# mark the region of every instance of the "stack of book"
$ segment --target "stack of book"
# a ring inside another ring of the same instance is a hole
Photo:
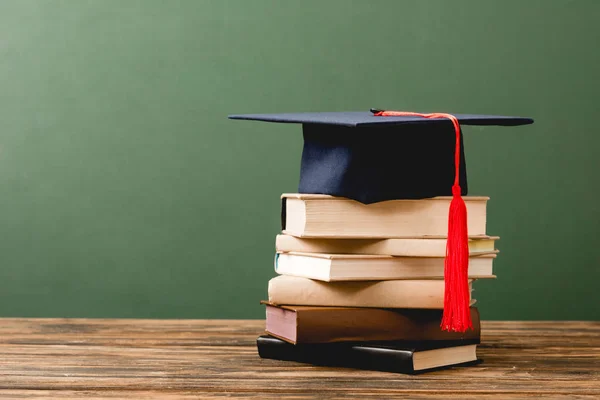
[[[433,369],[477,362],[476,347],[480,340],[480,315],[471,296],[471,317],[474,328],[463,333],[442,331],[440,325],[444,301],[444,265],[450,196],[416,200],[392,200],[367,205],[348,199],[316,194],[283,194],[282,199],[282,232],[276,239],[275,271],[280,275],[270,280],[266,305],[266,335],[259,337],[257,343],[260,357],[304,362],[320,365],[342,366],[407,373],[416,373]],[[486,235],[486,197],[464,196],[468,217],[469,247],[469,286],[476,279],[494,278],[492,267],[497,251],[494,245],[498,238]]]

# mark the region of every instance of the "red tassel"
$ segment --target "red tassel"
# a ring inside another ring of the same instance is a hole
[[[449,208],[448,231],[444,275],[445,284],[444,303],[444,310],[441,325],[442,329],[448,331],[464,332],[468,329],[472,329],[472,322],[470,316],[470,295],[468,281],[468,270],[469,256],[466,206],[461,196],[461,190],[459,182],[460,160],[460,126],[457,118],[451,114],[441,113],[424,114],[411,112],[393,111],[379,111],[374,113],[375,116],[417,116],[425,118],[449,118],[453,124],[456,138],[455,151],[455,177],[452,189],[453,198]]]
[[[467,223],[467,212],[465,203],[461,196],[461,187],[456,184],[452,187],[453,197],[449,210],[448,233],[444,273],[445,284],[444,311],[441,326],[443,330],[450,331],[464,332],[468,329],[472,329],[469,306],[470,300],[470,295],[468,281],[468,269],[469,257]]]

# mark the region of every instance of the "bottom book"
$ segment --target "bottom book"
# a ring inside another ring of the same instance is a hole
[[[260,358],[301,362],[322,366],[347,367],[360,369],[409,374],[415,374],[453,366],[473,365],[479,363],[476,354],[476,347],[480,339],[466,339],[453,341],[381,342],[309,344],[294,345],[269,335],[262,335],[256,340]]]

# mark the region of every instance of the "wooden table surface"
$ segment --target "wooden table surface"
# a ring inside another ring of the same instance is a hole
[[[303,364],[259,359],[254,342],[264,327],[264,320],[140,320],[62,319],[0,319],[0,399],[20,398],[55,399],[133,398],[188,399],[215,397],[254,399],[346,399],[350,397],[365,399],[384,399],[398,397],[425,399],[438,397],[447,399],[528,398],[600,398],[600,322],[484,322],[478,355],[485,360],[478,366],[453,369],[415,376],[337,368],[315,367]]]

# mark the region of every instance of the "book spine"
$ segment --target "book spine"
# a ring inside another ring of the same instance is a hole
[[[309,347],[294,345],[277,338],[269,336],[260,336],[257,340],[257,347],[259,355],[262,358],[279,360],[284,361],[294,361],[314,364],[319,365],[333,365],[333,361],[338,357],[340,346],[320,346],[311,348]]]

